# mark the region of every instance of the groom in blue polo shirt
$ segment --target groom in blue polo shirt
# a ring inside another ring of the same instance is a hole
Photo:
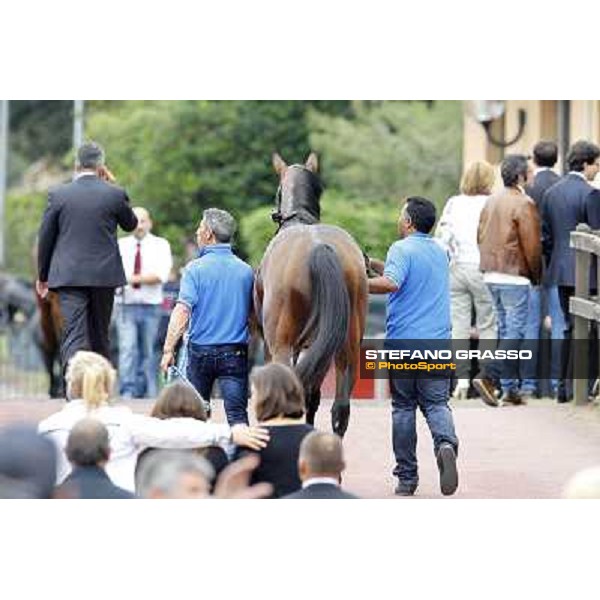
[[[161,362],[161,369],[165,372],[174,361],[174,348],[186,329],[189,335],[188,348],[188,378],[204,399],[209,402],[214,381],[218,380],[229,425],[247,423],[249,318],[252,304],[253,272],[251,267],[232,253],[231,243],[236,227],[233,217],[225,211],[213,207],[204,211],[202,220],[196,233],[200,256],[188,264],[183,273],[178,300],[170,319]]]
[[[398,222],[398,229],[401,239],[390,247],[385,263],[373,260],[369,264],[380,276],[369,279],[369,293],[388,294],[386,342],[393,345],[394,341],[411,345],[407,340],[422,340],[416,345],[427,345],[423,340],[432,340],[432,345],[441,340],[449,340],[451,332],[448,256],[430,235],[436,219],[435,205],[425,198],[411,197],[406,200]],[[446,376],[430,377],[406,378],[391,377],[393,446],[396,462],[394,473],[398,480],[396,495],[414,495],[418,485],[416,412],[418,406],[425,418],[432,435],[440,476],[440,487],[444,495],[454,494],[458,484],[456,457],[458,446],[452,415],[448,406],[449,380]]]

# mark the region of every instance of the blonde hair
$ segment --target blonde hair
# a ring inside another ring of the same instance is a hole
[[[489,195],[494,185],[495,179],[495,172],[493,166],[486,161],[476,161],[470,165],[463,175],[460,186],[461,192],[466,195],[472,196],[479,195]]]
[[[71,359],[68,364],[65,376],[70,398],[82,398],[89,409],[95,409],[110,399],[116,379],[116,372],[109,361],[104,357],[93,352],[85,351],[78,351]]]

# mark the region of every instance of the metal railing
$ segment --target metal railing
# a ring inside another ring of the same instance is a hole
[[[30,332],[24,324],[18,326],[0,327],[0,400],[9,400],[43,398],[48,398],[48,378],[42,362],[40,352],[36,345],[31,341]]]

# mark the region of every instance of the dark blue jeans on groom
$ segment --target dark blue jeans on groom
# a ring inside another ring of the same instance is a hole
[[[189,342],[188,347],[188,356],[187,377],[206,402],[210,401],[211,394],[214,383],[218,380],[227,419],[229,425],[242,424],[248,424],[247,406],[248,402],[248,351],[247,344],[207,345],[199,345]]]
[[[432,436],[436,455],[440,445],[447,442],[458,452],[458,440],[456,435],[451,411],[448,404],[450,380],[446,377],[428,379],[420,378],[403,379],[390,377],[390,386],[392,398],[392,408],[393,448],[396,460],[394,475],[403,483],[410,485],[418,485],[418,471],[416,451],[417,442],[416,419],[416,409],[419,408],[424,416]]]

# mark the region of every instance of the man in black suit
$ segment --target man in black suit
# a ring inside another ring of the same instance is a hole
[[[530,291],[526,334],[527,346],[539,360],[523,361],[521,376],[521,393],[524,399],[541,394],[542,390],[538,380],[541,368],[539,341],[544,320],[547,314],[551,317],[553,339],[563,339],[564,321],[560,304],[557,287],[548,282],[547,270],[545,268],[540,286],[533,286]],[[541,217],[542,214],[542,199],[545,192],[561,178],[553,169],[558,159],[558,148],[556,143],[552,141],[540,141],[533,147],[533,160],[535,169],[533,183],[525,187],[527,194],[534,200]],[[551,355],[550,382],[550,393],[555,395],[560,369],[560,352],[555,352]]]
[[[596,218],[591,207],[597,193],[590,184],[600,170],[600,148],[595,144],[585,141],[578,141],[570,148],[567,158],[569,173],[546,191],[542,198],[542,238],[544,255],[548,266],[548,281],[558,286],[560,301],[565,320],[565,337],[562,348],[561,369],[561,378],[558,391],[558,402],[567,402],[572,391],[567,384],[572,377],[571,343],[573,323],[569,310],[569,302],[575,291],[575,251],[570,246],[570,233],[575,230],[579,223],[589,223],[588,213],[592,212],[592,221]],[[592,357],[590,363],[596,365],[595,354],[598,345],[592,343]],[[596,287],[595,268],[590,279],[592,289]]]
[[[76,351],[86,349],[110,358],[109,327],[116,288],[124,285],[126,281],[116,236],[117,226],[129,232],[137,227],[137,219],[130,206],[126,191],[110,183],[115,180],[104,164],[104,152],[98,144],[92,142],[81,145],[78,152],[77,173],[72,182],[52,188],[49,192],[48,203],[39,232],[37,292],[43,299],[50,289],[57,291],[63,322],[61,345],[61,363],[64,371],[69,360]]]
[[[345,467],[341,438],[335,434],[315,431],[305,436],[300,446],[298,464],[300,478],[302,482],[302,490],[288,495],[283,499],[356,499],[357,497],[342,490],[340,486],[341,475]]]
[[[552,141],[540,141],[534,146],[533,153],[533,160],[535,168],[534,175],[534,180],[531,186],[526,186],[527,194],[534,200],[541,215],[542,211],[541,206],[542,199],[545,192],[560,179],[559,175],[553,170],[558,158],[558,149],[556,143]]]
[[[110,445],[108,431],[104,424],[93,419],[82,419],[71,430],[67,441],[66,452],[68,458],[72,465],[73,470],[61,485],[58,491],[59,497],[82,499],[131,499],[135,496],[127,491],[114,485],[103,468],[110,458]]]

